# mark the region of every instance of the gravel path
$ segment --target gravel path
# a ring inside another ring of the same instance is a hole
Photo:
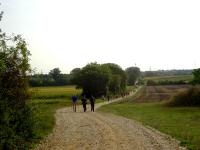
[[[178,142],[163,134],[157,131],[143,126],[139,123],[133,120],[127,119],[126,118],[110,114],[97,112],[88,112],[84,113],[81,106],[78,107],[78,112],[74,113],[70,107],[66,108],[60,109],[56,112],[56,125],[54,130],[52,134],[45,140],[40,144],[37,150],[172,150],[185,149],[178,146]],[[105,103],[97,104],[97,108],[108,103]],[[121,100],[119,99],[114,101]]]

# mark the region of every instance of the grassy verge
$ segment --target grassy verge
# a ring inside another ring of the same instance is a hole
[[[67,106],[69,106],[71,105],[71,101],[68,99],[69,100],[57,99],[53,100],[43,99],[35,99],[28,103],[32,106],[35,116],[35,117],[37,121],[35,125],[35,141],[33,141],[33,148],[35,148],[39,142],[53,131],[53,128],[55,124],[55,119],[54,115],[57,109]]]
[[[128,118],[137,120],[141,122],[146,125],[148,125],[174,137],[181,141],[181,144],[188,147],[190,149],[200,149],[200,108],[194,108],[182,107],[172,108],[164,106],[162,103],[130,103],[126,102],[128,103],[117,103],[104,106],[100,109],[100,111],[112,113],[123,116]]]

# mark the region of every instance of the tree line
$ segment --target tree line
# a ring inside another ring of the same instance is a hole
[[[71,75],[69,74],[62,74],[59,68],[55,68],[51,70],[50,71],[48,74],[36,74],[29,76],[29,85],[33,87],[46,86],[58,86],[71,85]]]
[[[46,86],[59,86],[70,85],[74,84],[72,81],[72,74],[80,70],[80,68],[76,68],[71,71],[70,74],[63,74],[59,68],[55,68],[51,70],[50,70],[48,74],[44,74],[40,73],[41,74],[36,74],[29,76],[29,85],[33,87]],[[178,75],[192,75],[193,71],[194,70],[167,70],[149,71],[140,71],[140,68],[136,67],[130,67],[126,69],[125,70],[127,77],[127,85],[133,85],[137,83],[137,82],[141,83],[143,77],[163,76]],[[167,83],[170,84],[172,83]],[[177,84],[179,84],[178,82]]]
[[[48,86],[60,86],[77,84],[77,83],[73,81],[75,80],[74,77],[81,69],[82,68],[76,68],[71,71],[70,74],[63,74],[59,68],[55,68],[51,70],[50,70],[48,74],[36,74],[29,76],[29,84],[31,87]],[[112,81],[109,82],[112,82],[114,88],[114,83],[115,81],[119,82],[119,77],[118,75],[119,73],[124,74],[124,78],[126,78],[126,83],[124,84],[132,85],[136,84],[139,80],[141,76],[140,68],[136,67],[130,67],[125,70],[122,69],[119,65],[110,63],[111,64],[104,64],[102,68],[106,68],[105,66],[110,66],[113,75],[112,77]],[[95,69],[95,68],[96,67],[92,68]],[[118,88],[119,87],[115,88],[118,89]],[[94,64],[96,63],[91,63]],[[108,71],[108,67],[107,68]]]
[[[150,71],[146,71],[142,72],[142,75],[145,77],[161,76],[166,76],[181,75],[192,75],[193,69],[178,70],[172,69],[174,70],[164,70]]]

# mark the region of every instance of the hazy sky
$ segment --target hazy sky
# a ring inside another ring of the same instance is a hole
[[[38,72],[47,72],[55,67],[59,67],[64,73],[69,73],[74,67],[82,67],[91,62],[105,63],[110,62],[119,64],[124,69],[131,66],[138,65],[142,70],[157,69],[190,69],[200,67],[200,0],[97,0],[6,0],[0,0],[2,4],[0,9],[4,11],[4,15],[0,27],[8,33],[12,33],[21,34],[27,40],[29,49],[32,53],[31,60],[32,69],[36,67]]]

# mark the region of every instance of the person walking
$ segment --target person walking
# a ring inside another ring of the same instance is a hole
[[[72,95],[73,107],[73,111],[76,112],[76,108],[78,100],[78,96],[74,95],[73,97]]]
[[[84,95],[81,100],[82,102],[84,112],[86,112],[87,108],[86,106],[87,104],[87,100],[85,96],[86,95]]]
[[[110,96],[108,94],[107,97],[108,103],[110,100]]]
[[[91,95],[90,100],[91,107],[91,111],[95,112],[94,111],[95,101],[95,97],[94,99],[93,95]]]

